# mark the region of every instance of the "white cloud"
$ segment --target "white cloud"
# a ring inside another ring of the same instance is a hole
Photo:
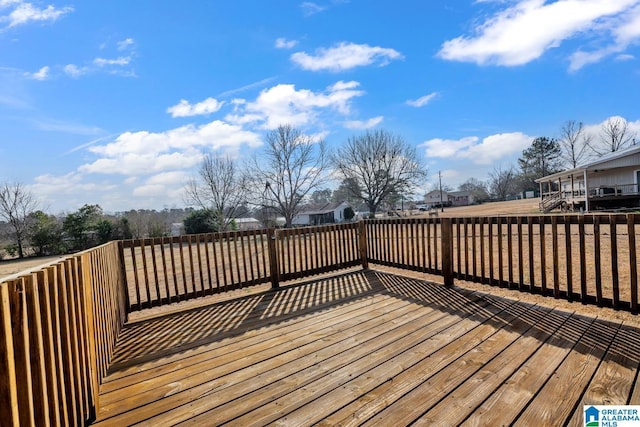
[[[81,124],[49,119],[35,119],[33,122],[37,128],[42,130],[60,132],[81,135],[96,135],[104,132],[101,128],[94,126],[89,126]]]
[[[47,80],[49,77],[50,67],[48,66],[44,66],[37,71],[38,72],[30,73],[26,73],[26,76],[32,79],[42,81]]]
[[[435,138],[424,142],[419,146],[426,148],[426,157],[434,157],[447,158],[454,157],[459,151],[467,149],[479,140],[479,138],[475,136],[470,137],[466,137],[459,140],[455,140]]]
[[[474,163],[487,165],[495,162],[500,159],[520,152],[529,146],[534,138],[519,132],[490,135],[481,140],[476,136],[467,137],[457,140],[437,139],[433,139],[423,142],[419,147],[425,148],[425,153],[427,157],[433,157],[459,159],[466,159],[470,160]]]
[[[64,15],[73,11],[72,7],[55,8],[52,4],[43,9],[39,8],[31,3],[20,0],[9,1],[5,0],[0,3],[0,7],[12,7],[13,9],[8,15],[0,16],[0,22],[7,23],[8,28],[26,24],[30,22],[44,22],[48,21],[53,22]]]
[[[99,57],[93,60],[93,64],[99,67],[110,66],[112,65],[117,66],[123,66],[128,65],[131,61],[130,55],[125,57],[120,57],[113,59],[107,59]]]
[[[613,21],[605,21],[608,18],[629,12],[629,8],[637,4],[639,0],[618,0],[612,1],[590,0],[560,0],[550,3],[543,0],[521,0],[490,18],[476,29],[476,35],[471,37],[461,36],[445,42],[438,54],[442,59],[459,61],[510,66],[522,65],[538,58],[549,49],[557,47],[564,41],[572,37],[597,31],[596,23],[610,29],[615,28]],[[620,37],[628,37],[637,38],[636,29],[631,22],[624,30],[616,30]],[[585,64],[590,60],[599,60],[594,56],[578,55],[577,62],[571,67],[576,70],[577,64]]]
[[[82,69],[74,64],[68,64],[63,67],[63,71],[68,75],[73,78],[77,78],[86,73],[87,69],[83,67]]]
[[[429,94],[421,97],[415,100],[408,100],[406,101],[407,105],[415,107],[421,107],[426,105],[431,101],[438,96],[438,92],[433,92]]]
[[[233,150],[243,145],[255,148],[261,145],[261,139],[257,134],[217,120],[200,126],[188,125],[158,133],[145,131],[133,132],[126,132],[117,137],[115,141],[104,145],[91,145],[88,150],[100,158],[79,168],[80,172],[108,174],[143,175],[183,169],[195,166],[201,161],[202,151],[228,149]]]
[[[383,120],[383,116],[379,116],[363,121],[357,120],[345,121],[344,126],[345,128],[357,130],[366,129],[372,128],[380,124]]]
[[[67,64],[62,68],[65,74],[73,78],[77,78],[83,75],[95,73],[105,73],[128,77],[135,77],[136,75],[132,67],[132,64],[135,57],[135,52],[130,51],[128,55],[123,55],[112,58],[108,58],[100,56],[95,58],[88,64],[81,66],[74,64]],[[117,51],[129,50],[134,42],[130,37],[117,43]]]
[[[288,40],[284,38],[277,38],[275,42],[275,47],[281,49],[290,49],[294,47],[298,44],[298,40]]]
[[[166,200],[179,200],[184,194],[184,186],[191,176],[187,171],[172,171],[170,172],[164,172],[148,177],[143,184],[136,187],[132,190],[132,194],[137,197],[156,198],[160,198]]]
[[[118,42],[117,43],[117,48],[119,51],[123,51],[128,49],[132,46],[133,46],[135,42],[132,38],[127,38]]]
[[[327,9],[325,6],[318,5],[317,3],[311,2],[306,1],[306,2],[301,3],[300,6],[305,16],[310,16],[317,13],[321,12]]]
[[[305,52],[297,52],[291,55],[291,60],[305,70],[316,71],[320,71],[325,70],[335,72],[351,69],[356,67],[370,65],[377,62],[380,66],[386,65],[392,60],[404,59],[401,53],[391,48],[374,47],[364,44],[359,44],[343,42],[331,48],[323,48],[317,49],[315,55],[310,55]]]
[[[196,104],[191,104],[186,100],[182,99],[179,103],[167,109],[167,112],[171,114],[174,117],[186,117],[198,115],[204,115],[216,112],[221,108],[224,102],[220,102],[213,98],[210,97]]]
[[[87,203],[99,203],[103,195],[116,192],[121,189],[114,184],[104,181],[89,181],[84,174],[76,172],[71,172],[61,176],[47,174],[41,175],[34,178],[34,183],[30,185],[30,189],[37,197],[41,202],[43,206],[49,206],[53,204],[59,207],[63,206],[67,209],[75,209]],[[65,201],[62,204],[61,199]]]
[[[635,58],[635,56],[630,54],[621,54],[616,56],[616,61],[620,61],[620,62],[624,61],[628,61],[636,59]]]
[[[335,111],[342,115],[348,115],[350,111],[350,103],[353,98],[364,95],[364,91],[357,89],[360,83],[353,81],[348,82],[340,81],[328,87],[326,91],[320,92],[315,92],[305,89],[297,90],[293,84],[280,84],[262,91],[255,101],[235,104],[236,110],[233,114],[227,115],[226,120],[236,124],[244,124],[255,122],[263,128],[273,129],[282,124],[289,124],[293,126],[302,126],[316,122],[320,112]]]

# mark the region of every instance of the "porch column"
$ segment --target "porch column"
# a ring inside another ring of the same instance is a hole
[[[559,187],[558,191],[561,199],[563,198],[562,193],[562,179],[560,176],[558,179],[558,187]]]
[[[589,212],[589,198],[588,200],[589,194],[587,176],[587,170],[585,169],[583,173],[584,186],[585,196],[585,212]]]
[[[573,199],[575,197],[574,182],[574,177],[572,173],[571,178],[571,198]]]

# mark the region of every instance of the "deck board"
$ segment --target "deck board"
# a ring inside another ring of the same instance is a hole
[[[370,270],[350,273],[185,311],[126,324],[118,340],[109,374],[101,386],[96,425],[368,425],[498,425],[515,423],[547,425],[568,423],[580,426],[583,404],[636,404],[640,332],[631,326],[555,309],[552,304],[536,305]]]

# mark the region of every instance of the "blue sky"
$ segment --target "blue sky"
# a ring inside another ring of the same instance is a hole
[[[260,151],[264,133],[285,122],[325,139],[332,148],[372,127],[399,134],[423,156],[431,174],[428,190],[442,170],[444,183],[454,188],[472,176],[483,180],[494,167],[511,165],[536,136],[557,136],[566,120],[582,121],[594,136],[608,117],[621,116],[640,134],[640,0],[489,0],[417,1],[335,0],[311,1],[259,0],[121,1],[0,0],[0,181],[19,181],[29,186],[50,213],[75,210],[86,203],[98,203],[108,212],[140,208],[184,207],[183,186],[194,175],[204,152],[235,156],[241,161]]]

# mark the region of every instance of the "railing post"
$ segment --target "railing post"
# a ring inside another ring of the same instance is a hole
[[[10,298],[9,283],[0,283],[0,403],[2,403],[2,422],[9,426],[17,427],[20,425],[19,420],[19,415],[16,373],[16,363],[14,357],[14,342],[12,332],[12,315],[10,303]]]
[[[364,220],[360,220],[358,223],[359,245],[359,251],[361,260],[362,268],[364,269],[368,269],[368,260],[367,243],[368,245],[367,236],[367,232],[366,225]]]
[[[441,239],[442,261],[442,269],[445,286],[453,286],[454,282],[453,277],[453,232],[451,218],[441,218]]]
[[[279,277],[278,256],[276,248],[276,230],[273,228],[268,228],[267,230],[268,248],[270,264],[271,278],[272,289],[279,289]]]
[[[120,274],[122,289],[124,297],[124,302],[126,306],[124,307],[124,311],[126,315],[125,320],[128,320],[129,313],[131,308],[131,303],[129,293],[129,287],[126,270],[126,259],[124,253],[124,244],[123,240],[117,240],[117,253],[119,266],[120,270]],[[137,274],[135,270],[133,274]]]
[[[87,350],[89,357],[89,387],[90,395],[89,399],[90,403],[90,417],[95,417],[95,414],[99,411],[98,400],[100,381],[97,364],[98,355],[95,338],[95,312],[90,254],[86,252],[80,255],[81,275],[81,280],[79,285],[83,287],[82,297],[84,298],[84,313],[87,331],[86,330]]]

